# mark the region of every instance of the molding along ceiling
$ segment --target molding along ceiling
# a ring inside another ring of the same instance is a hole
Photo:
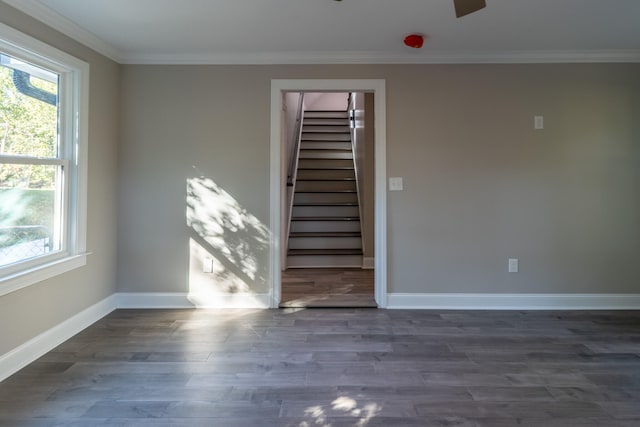
[[[456,19],[452,0],[298,0],[294,2],[287,0],[91,0],[3,0],[3,1],[118,62],[133,64],[277,64],[438,63],[640,62],[640,0],[487,0],[487,7],[460,19]],[[412,49],[403,45],[402,40],[409,33],[425,34],[425,43],[423,49]]]

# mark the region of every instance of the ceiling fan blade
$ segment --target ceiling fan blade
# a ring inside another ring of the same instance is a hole
[[[457,17],[459,18],[466,15],[470,14],[486,7],[486,0],[454,0],[454,5]]]

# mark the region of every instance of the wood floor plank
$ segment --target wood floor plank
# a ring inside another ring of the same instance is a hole
[[[0,426],[261,426],[494,426],[640,426],[640,312],[442,311],[349,309],[213,310],[117,310],[31,364],[0,383]]]
[[[288,269],[282,272],[281,297],[280,307],[325,308],[346,307],[377,308],[374,296],[374,270],[368,269],[360,269],[304,268],[302,269]]]

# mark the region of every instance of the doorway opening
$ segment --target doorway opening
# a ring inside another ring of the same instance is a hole
[[[374,287],[374,94],[359,92],[289,92],[283,95],[284,137],[284,151],[287,168],[281,237],[285,255],[282,259],[281,292],[280,308],[348,307],[375,308]]]
[[[367,306],[386,307],[386,194],[385,87],[384,80],[273,80],[271,98],[271,287],[271,306],[340,307]],[[299,118],[300,128],[293,126],[298,109],[308,111],[304,125],[302,113]],[[296,132],[305,134],[296,148],[293,136]],[[300,174],[299,182],[290,176]]]

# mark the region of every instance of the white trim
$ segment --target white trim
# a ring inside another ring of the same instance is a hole
[[[78,25],[74,22],[52,10],[36,0],[2,0],[9,5],[34,18],[54,29],[77,41],[111,59],[122,64],[122,57],[120,52],[115,47]]]
[[[494,51],[478,52],[441,52],[424,50],[419,52],[348,52],[344,51],[330,52],[266,52],[243,54],[185,53],[148,54],[144,53],[128,53],[121,56],[123,64],[164,64],[183,65],[187,64],[242,65],[312,64],[517,64],[542,63],[640,63],[640,50],[584,51],[544,51],[498,52]]]
[[[114,295],[112,295],[86,309],[44,332],[1,356],[0,357],[0,382],[11,375],[39,358],[76,334],[85,329],[111,312],[116,309],[116,300]]]
[[[270,307],[270,294],[209,294],[200,296],[196,294],[182,293],[128,293],[116,293],[115,296],[118,308],[125,309],[159,309],[210,308],[254,308],[265,309]]]
[[[88,254],[84,253],[83,254],[62,258],[46,264],[42,264],[27,270],[21,270],[11,275],[0,278],[0,296],[5,295],[23,288],[83,266],[86,265],[86,258]]]
[[[452,294],[440,293],[389,293],[387,309],[446,309],[469,310],[636,310],[640,309],[640,294],[468,294],[456,293]]]
[[[271,308],[277,308],[280,302],[281,282],[281,262],[279,249],[281,228],[280,217],[281,180],[285,178],[281,176],[281,133],[282,93],[311,91],[328,92],[374,92],[375,136],[375,277],[375,298],[379,308],[387,307],[387,266],[386,161],[386,82],[382,79],[273,79],[271,83],[271,123],[270,146],[270,268],[271,294]]]
[[[48,158],[38,157],[20,156],[8,155],[0,154],[0,158],[3,163],[15,164],[28,165],[37,165],[56,166],[60,166],[67,167],[68,163],[67,159],[56,157]]]
[[[374,269],[375,267],[375,258],[373,257],[363,257],[362,268],[363,269]]]
[[[0,382],[34,361],[116,309],[152,309],[167,308],[171,309],[198,308],[250,308],[263,309],[268,308],[272,299],[269,294],[220,294],[219,303],[208,305],[196,305],[194,296],[186,293],[115,293],[24,343],[5,354],[0,356]],[[405,294],[388,294],[388,309],[417,309],[534,310],[640,310],[640,294]]]
[[[0,22],[0,45],[5,52],[19,59],[28,61],[59,74],[61,87],[60,94],[62,108],[59,112],[60,142],[61,157],[57,159],[47,159],[35,158],[32,163],[37,164],[72,164],[65,171],[65,188],[61,190],[63,199],[64,220],[61,233],[65,235],[60,253],[18,262],[13,265],[0,268],[2,276],[0,280],[0,295],[6,294],[82,266],[86,265],[87,191],[87,182],[89,102],[89,64],[60,50]],[[2,156],[3,161],[10,162],[19,159],[14,156]]]
[[[270,269],[269,276],[271,285],[270,294],[271,292],[270,308],[278,308],[281,298],[281,275],[282,267],[286,260],[281,253],[280,241],[281,225],[281,199],[284,195],[281,194],[282,170],[281,160],[282,140],[281,136],[282,130],[282,120],[283,111],[282,107],[284,103],[283,90],[280,84],[275,84],[273,80],[271,84],[270,147],[270,230],[269,261]]]

